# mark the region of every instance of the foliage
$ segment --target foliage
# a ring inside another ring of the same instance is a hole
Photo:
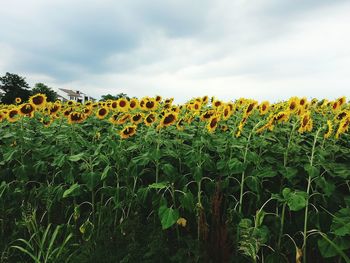
[[[8,104],[10,104],[15,103],[15,99],[20,97],[22,101],[27,101],[30,95],[29,86],[25,80],[26,79],[16,74],[14,74],[7,72],[5,76],[0,77],[0,88],[4,93],[1,97],[1,103]]]
[[[58,96],[56,92],[46,85],[42,83],[36,83],[34,87],[31,91],[31,95],[35,95],[39,93],[44,94],[46,95],[48,103],[49,102],[53,102],[57,100]]]
[[[120,93],[116,95],[115,96],[110,94],[104,95],[102,95],[100,101],[115,100],[117,100],[121,98],[125,98],[129,100],[129,96],[128,98],[127,94],[123,93]]]
[[[51,262],[101,262],[349,262],[350,246],[350,172],[350,137],[348,130],[350,123],[350,105],[343,97],[333,101],[296,98],[273,104],[246,99],[239,99],[233,102],[224,102],[206,97],[193,99],[183,105],[174,105],[172,99],[152,98],[108,100],[104,102],[80,104],[71,101],[63,104],[59,102],[49,103],[43,94],[35,94],[28,103],[0,106],[0,249],[3,262]]]

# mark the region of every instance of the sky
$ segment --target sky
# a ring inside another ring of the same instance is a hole
[[[227,101],[245,97],[261,100],[279,101],[294,96],[301,96],[332,99],[342,96],[350,97],[350,15],[350,0],[261,0],[257,1],[237,0],[100,0],[0,0],[0,75],[10,72],[23,76],[31,86],[40,81],[55,89],[60,88],[79,90],[97,98],[105,94],[125,93],[131,97],[153,96],[174,97],[176,102],[182,103],[194,97],[209,95]]]

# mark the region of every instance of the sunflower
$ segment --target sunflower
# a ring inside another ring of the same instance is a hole
[[[201,108],[201,106],[202,106],[200,102],[197,101],[195,102],[194,103],[190,105],[190,109],[193,111],[194,111],[198,112]]]
[[[186,227],[187,221],[186,219],[181,217],[181,218],[178,219],[176,223],[177,223],[177,225],[184,227]]]
[[[69,106],[73,106],[76,102],[72,100],[69,100],[69,102],[68,100],[66,104]]]
[[[84,121],[85,119],[85,115],[79,112],[71,112],[68,117],[68,122],[69,124],[80,123]]]
[[[155,99],[158,103],[159,102],[162,100],[162,97],[158,95],[155,97]]]
[[[9,110],[7,114],[7,120],[12,123],[13,122],[14,122],[18,121],[20,117],[19,110],[16,108]]]
[[[112,115],[109,120],[112,124],[118,124],[118,120],[121,113],[119,112],[117,113]]]
[[[214,132],[218,125],[219,120],[219,116],[217,115],[212,116],[209,120],[207,125],[207,129],[210,133]]]
[[[85,101],[85,106],[92,106],[93,102],[91,101],[87,101],[86,103]]]
[[[16,98],[15,99],[15,103],[18,104],[22,102],[22,99],[18,97]]]
[[[229,129],[228,125],[225,124],[220,126],[221,131],[225,132],[229,130]]]
[[[64,116],[67,117],[69,116],[72,111],[73,113],[73,108],[71,107],[66,109],[65,109],[63,113]]]
[[[143,120],[143,115],[142,113],[138,113],[134,115],[131,117],[131,122],[134,124],[138,124],[142,122]]]
[[[333,131],[333,126],[331,120],[327,120],[327,131],[324,135],[324,138],[327,139],[332,135]]]
[[[268,113],[266,112],[268,112],[270,107],[270,103],[268,101],[264,101],[259,105],[259,109],[260,115],[264,115]]]
[[[165,100],[164,103],[167,104],[172,104],[174,99],[175,98],[169,98]]]
[[[287,122],[289,119],[289,113],[286,111],[281,111],[274,115],[274,121],[277,122]]]
[[[157,119],[156,115],[154,114],[156,113],[151,113],[149,114],[145,117],[144,122],[146,126],[151,126]]]
[[[0,111],[0,122],[4,121],[6,118],[7,116],[8,115],[3,112],[5,111]]]
[[[166,127],[170,126],[176,122],[178,117],[178,114],[173,112],[168,113],[164,114],[164,115],[161,120],[159,125],[161,126],[159,127]]]
[[[138,100],[134,98],[135,99],[131,99],[129,103],[129,106],[131,110],[137,109],[139,105],[139,104]]]
[[[200,119],[203,121],[208,120],[215,114],[215,110],[209,110],[205,112],[201,115]]]
[[[33,105],[29,103],[28,103],[21,105],[19,108],[19,113],[23,116],[25,116],[32,117],[35,109]]]
[[[176,126],[178,130],[183,131],[184,129],[184,124],[185,120],[182,118],[177,122]]]
[[[307,99],[304,97],[299,100],[299,104],[301,107],[305,107],[305,106],[307,103]]]
[[[99,109],[98,110],[96,113],[97,118],[101,120],[102,119],[103,119],[108,115],[109,111],[106,107],[103,107]]]
[[[35,106],[34,107],[38,108],[42,108],[46,105],[47,99],[46,95],[44,94],[39,93],[34,95],[29,98],[29,103],[30,103]]]
[[[52,118],[41,118],[41,124],[42,122],[44,126],[47,127],[48,127],[52,124],[53,120]]]
[[[155,99],[149,98],[148,101],[145,102],[144,107],[145,109],[149,111],[153,111],[153,110],[157,109],[158,105],[157,101]]]
[[[349,116],[349,112],[348,112],[344,110],[340,112],[336,115],[336,118],[335,116],[336,121],[340,121],[346,117]]]
[[[136,132],[136,126],[134,125],[132,126],[127,126],[119,133],[122,139],[126,139],[133,136]]]
[[[301,120],[301,125],[298,131],[301,133],[308,131],[312,131],[313,126],[313,122],[310,115],[310,112],[308,112],[304,114],[301,116],[300,122]]]
[[[120,98],[120,100],[119,98],[117,102],[118,104],[118,108],[120,111],[124,111],[124,112],[128,110],[129,108],[129,102],[128,100],[124,98]]]
[[[117,124],[123,124],[127,122],[130,118],[131,116],[132,115],[125,113],[126,114],[122,114],[119,118],[118,117]]]
[[[257,103],[258,102],[254,101],[250,103],[249,103],[244,113],[244,116],[247,117],[252,113],[257,104]]]
[[[340,108],[340,105],[338,101],[335,101],[331,103],[332,110],[335,112],[339,110],[338,109]]]
[[[202,99],[202,104],[205,105],[209,102],[209,97],[207,96],[203,96]]]
[[[340,98],[338,98],[337,102],[338,100],[339,106],[340,106],[344,105],[346,102],[346,97],[344,96]]]
[[[214,100],[212,104],[214,108],[218,108],[223,105],[223,102],[219,100]]]
[[[92,113],[92,108],[90,107],[85,107],[84,109],[83,107],[83,112],[86,116],[90,116]]]
[[[118,102],[116,101],[112,101],[110,104],[110,108],[114,110],[118,108]]]
[[[49,114],[51,115],[55,115],[56,114],[60,111],[61,107],[61,104],[54,103],[54,104],[50,106],[49,110]]]
[[[223,112],[222,115],[223,113],[223,118],[224,120],[228,120],[231,116],[233,112],[232,111],[230,106],[228,105],[227,104],[224,108]]]
[[[344,118],[340,123],[337,131],[335,136],[337,140],[340,136],[340,135],[348,131],[350,122],[350,117],[346,117],[348,118]]]

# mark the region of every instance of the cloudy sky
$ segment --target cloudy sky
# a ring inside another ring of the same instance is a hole
[[[122,92],[132,96],[160,95],[166,97],[174,97],[178,103],[196,96],[212,95],[228,101],[242,96],[262,100],[267,99],[275,101],[293,96],[320,97],[333,98],[344,95],[350,98],[350,0],[261,0],[257,1],[239,0],[121,0],[13,0],[2,2],[0,12],[0,74],[15,73],[25,77],[31,86],[40,81],[56,88],[78,89],[98,98],[106,93],[117,94]]]

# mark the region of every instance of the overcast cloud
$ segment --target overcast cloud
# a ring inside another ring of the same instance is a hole
[[[98,98],[106,93],[117,94],[121,92],[138,97],[157,94],[167,97],[175,97],[177,102],[183,102],[193,97],[208,94],[227,101],[243,96],[262,100],[267,99],[275,101],[293,96],[322,97],[335,98],[344,95],[350,97],[350,2],[337,0],[261,0],[257,1],[235,0],[147,0],[103,1],[81,0],[20,0],[1,1],[0,18],[0,75],[8,72],[20,74],[31,84],[43,82],[54,88],[78,89]]]

